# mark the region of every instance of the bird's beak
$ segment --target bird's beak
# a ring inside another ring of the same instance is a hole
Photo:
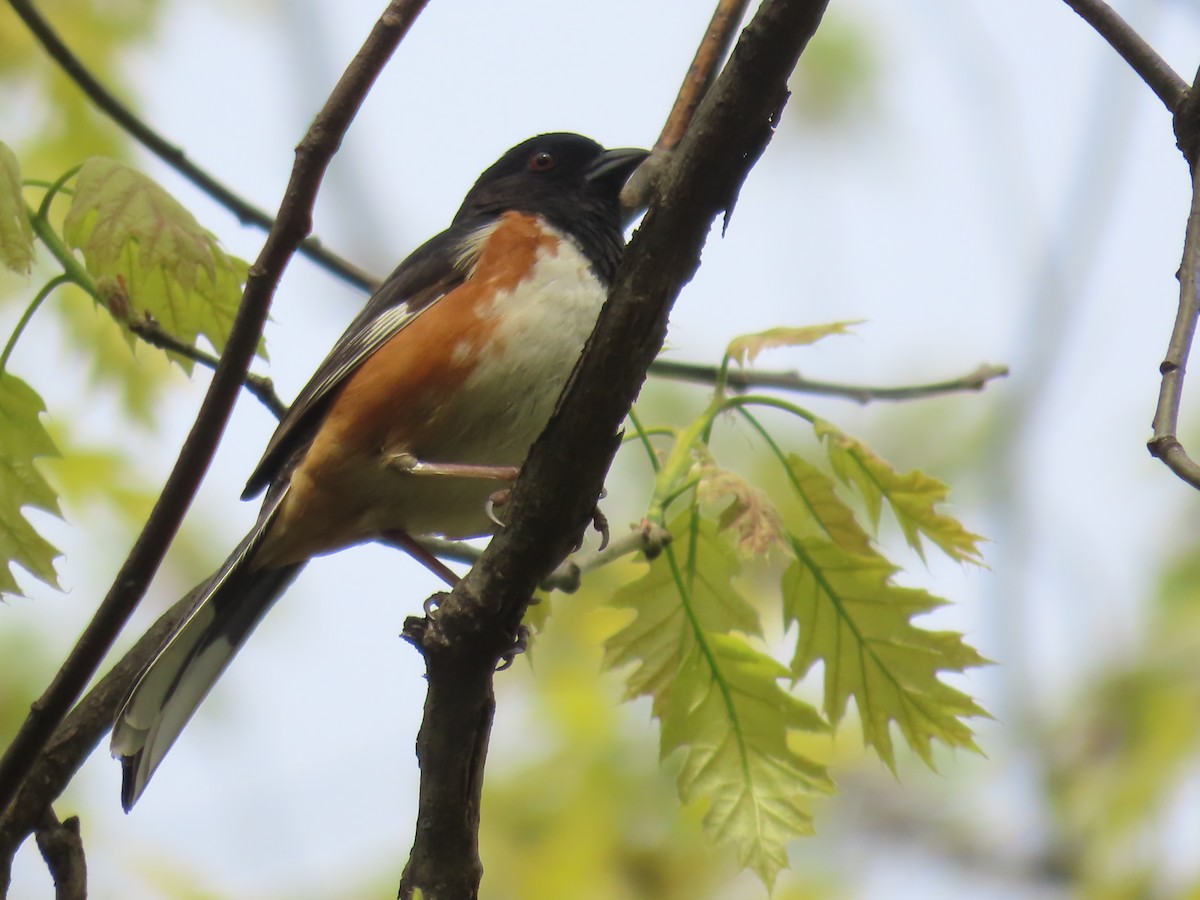
[[[621,148],[604,151],[591,165],[585,177],[588,182],[604,181],[619,186],[623,185],[638,166],[650,155],[648,151],[637,148]]]

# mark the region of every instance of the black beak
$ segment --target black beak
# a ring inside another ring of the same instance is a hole
[[[650,155],[649,151],[637,148],[619,148],[605,151],[590,164],[585,178],[588,183],[600,182],[611,184],[617,187],[623,186],[635,169]]]

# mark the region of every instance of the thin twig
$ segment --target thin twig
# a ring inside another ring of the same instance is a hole
[[[129,330],[148,343],[160,349],[174,353],[213,370],[217,368],[219,359],[193,345],[185,343],[166,332],[154,319],[148,317],[138,321],[131,321],[126,324]],[[243,380],[243,387],[260,401],[277,419],[282,418],[288,407],[277,395],[271,379],[254,373],[248,373]]]
[[[728,369],[723,375],[726,386],[736,391],[769,388],[844,398],[864,404],[874,401],[900,401],[924,398],[952,393],[982,390],[991,380],[1008,376],[1009,370],[1004,366],[983,364],[971,372],[957,378],[927,384],[889,387],[881,386],[852,385],[808,379],[793,371],[767,371],[751,369]],[[718,366],[672,361],[658,360],[650,368],[651,375],[706,384],[715,384],[722,375]]]
[[[1067,4],[1099,33],[1152,89],[1170,112],[1175,113],[1189,90],[1189,86],[1142,37],[1103,0],[1064,0]]]
[[[31,0],[8,0],[10,5],[49,55],[97,107],[142,145],[230,211],[244,224],[252,224],[268,232],[275,223],[270,215],[247,201],[188,159],[186,153],[153,130],[108,90],[67,46],[37,9]],[[324,268],[365,291],[373,291],[378,285],[377,280],[358,267],[323,247],[318,239],[308,236],[299,246],[300,252]]]
[[[672,150],[678,145],[702,100],[714,82],[721,63],[726,58],[750,0],[720,0],[677,95],[675,102],[653,149],[658,152]]]
[[[1177,437],[1178,423],[1186,365],[1194,339],[1200,306],[1200,199],[1200,166],[1193,169],[1192,201],[1185,234],[1183,257],[1180,273],[1180,298],[1176,318],[1165,358],[1159,367],[1162,377],[1158,402],[1153,421],[1153,436],[1148,443],[1150,453],[1161,460],[1184,481],[1200,489],[1200,465],[1191,459]]]
[[[653,150],[652,156],[636,171],[622,191],[621,199],[627,220],[631,221],[645,209],[655,181],[664,168],[672,150],[678,145],[691,122],[698,107],[712,85],[723,61],[728,55],[739,26],[745,15],[750,0],[718,0],[717,6],[677,95],[676,99]]]
[[[239,390],[255,354],[274,292],[287,262],[311,227],[311,212],[323,174],[373,82],[427,0],[392,0],[297,148],[295,164],[278,215],[256,263],[249,270],[244,296],[223,354],[196,419],[174,467],[138,539],[93,618],[44,694],[34,703],[22,727],[0,760],[0,813],[8,807],[43,748],[100,665],[157,570],[191,502],[221,438]]]
[[[633,528],[628,535],[614,539],[602,550],[574,554],[562,563],[540,583],[541,589],[573,593],[579,589],[583,575],[625,556],[644,552],[649,559],[656,557],[673,536],[664,528],[648,521],[644,521]],[[440,558],[473,564],[483,555],[483,549],[463,542],[430,537],[422,537],[415,539],[423,548]]]

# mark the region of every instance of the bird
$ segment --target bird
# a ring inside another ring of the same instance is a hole
[[[548,132],[509,149],[475,181],[448,227],[404,258],[351,323],[282,418],[246,484],[242,500],[266,492],[256,523],[214,574],[191,591],[187,612],[135,680],[115,719],[110,748],[122,765],[121,804],[130,812],[167,753],[251,632],[311,558],[382,537],[400,545],[448,581],[457,577],[414,540],[428,534],[457,539],[488,535],[498,526],[491,506],[499,484],[511,480],[547,422],[597,320],[624,248],[620,191],[649,152],[636,148],[608,149],[579,134]]]

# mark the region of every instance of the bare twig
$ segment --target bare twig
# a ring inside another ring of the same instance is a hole
[[[879,386],[852,385],[808,379],[793,371],[766,371],[751,369],[729,369],[724,376],[726,385],[733,390],[741,391],[766,387],[798,392],[845,398],[864,404],[874,401],[899,401],[924,398],[951,393],[982,390],[991,380],[1008,376],[1009,370],[1004,366],[983,364],[971,372],[957,378],[927,384],[891,387]],[[661,377],[714,385],[720,379],[720,369],[715,366],[663,360],[656,360],[650,369],[651,374]]]
[[[48,806],[36,834],[36,843],[54,880],[56,900],[87,900],[87,881],[86,864],[78,817],[72,816],[60,823],[52,810]]]
[[[732,204],[747,173],[764,151],[787,95],[787,79],[824,13],[825,0],[765,0],[743,33],[726,66],[676,150],[643,223],[630,244],[595,330],[552,419],[532,448],[506,507],[509,523],[491,542],[479,561],[449,595],[441,596],[435,616],[406,621],[404,636],[421,649],[427,666],[428,693],[417,745],[421,782],[414,844],[401,881],[401,898],[411,898],[419,887],[426,897],[476,898],[482,869],[478,857],[479,804],[494,705],[493,674],[494,663],[509,649],[534,588],[570,551],[589,521],[616,447],[618,430],[662,343],[671,304],[699,266],[699,255],[714,218]]]
[[[1180,273],[1180,299],[1175,322],[1164,361],[1159,365],[1162,378],[1158,402],[1153,422],[1153,436],[1148,443],[1150,453],[1161,460],[1184,481],[1200,489],[1200,465],[1191,459],[1177,437],[1178,423],[1186,364],[1192,345],[1200,312],[1200,196],[1200,167],[1193,167],[1192,201],[1185,234],[1183,258]]]
[[[1158,54],[1148,43],[1103,0],[1064,0],[1067,4],[1096,30],[1134,70],[1156,94],[1170,112],[1176,113],[1190,87]]]
[[[631,221],[646,208],[654,184],[666,165],[671,152],[679,143],[691,122],[698,107],[711,86],[722,62],[728,54],[738,28],[749,4],[749,0],[718,0],[717,6],[678,93],[674,105],[654,146],[652,155],[635,173],[622,191],[621,200],[628,220]]]
[[[174,353],[213,370],[217,368],[220,359],[194,346],[181,341],[168,333],[154,320],[148,316],[141,320],[127,322],[129,330],[148,343],[160,349]],[[287,411],[287,405],[276,394],[271,378],[248,372],[243,381],[243,387],[267,407],[278,420]]]
[[[271,216],[248,202],[188,159],[183,150],[165,140],[111,93],[67,46],[42,15],[31,0],[9,0],[10,5],[50,56],[96,106],[136,140],[170,166],[233,213],[244,224],[251,224],[269,231],[275,225]],[[300,252],[331,272],[363,290],[372,291],[377,287],[377,280],[353,264],[324,248],[317,238],[307,237],[299,246]]]
[[[0,761],[0,813],[8,807],[44,746],[95,672],[137,604],[173,538],[211,460],[258,345],[273,294],[288,260],[311,227],[311,210],[324,172],[373,82],[427,0],[392,0],[297,148],[295,164],[277,219],[256,262],[250,269],[244,296],[223,354],[204,401],[173,470],[139,538],[93,618],[46,692],[34,704],[22,727]]]
[[[573,593],[579,589],[583,575],[627,555],[643,553],[650,559],[655,558],[672,539],[672,535],[664,528],[648,521],[643,521],[631,529],[629,534],[613,540],[602,550],[574,554],[559,565],[539,586],[543,590],[556,590],[566,593]],[[466,543],[430,537],[421,537],[416,540],[424,548],[440,558],[473,564],[482,556],[484,550]]]
[[[715,80],[721,64],[728,54],[738,28],[749,4],[749,0],[720,0],[677,95],[676,100],[653,149],[657,151],[673,150],[680,142],[702,100]]]

